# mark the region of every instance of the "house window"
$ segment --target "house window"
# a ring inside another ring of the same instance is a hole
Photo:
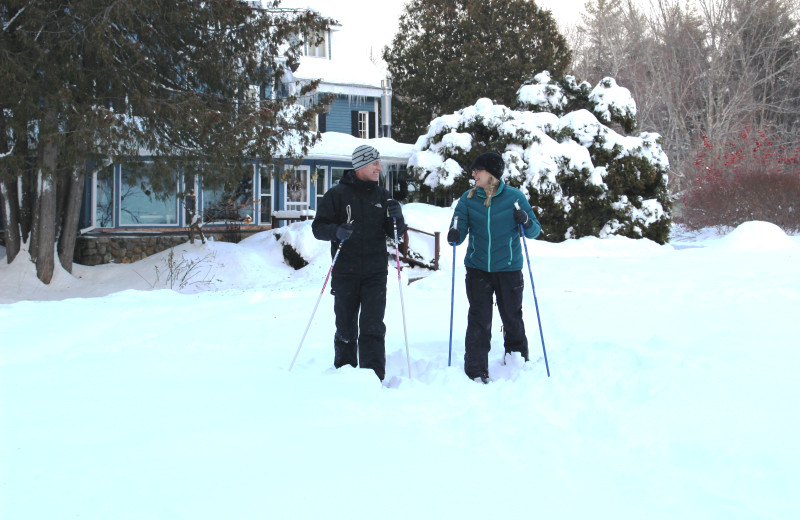
[[[199,175],[192,175],[190,183],[185,179],[186,183],[182,190],[183,192],[180,198],[181,206],[184,212],[184,220],[183,225],[188,226],[192,224],[194,219],[201,221],[202,217],[202,213],[198,211],[198,204],[202,202],[198,197],[200,183],[200,179]]]
[[[262,90],[261,87],[252,85],[247,88],[245,95],[245,101],[244,101],[247,106],[245,112],[249,111],[256,112],[260,109],[261,98],[262,94],[261,95]]]
[[[342,168],[331,168],[331,187],[339,182],[342,178],[346,169]]]
[[[254,208],[256,201],[253,194],[254,174],[245,174],[239,182],[228,182],[214,188],[204,187],[202,191],[203,205],[203,222],[208,223],[219,223],[236,222],[249,223],[253,222]]]
[[[363,110],[351,110],[351,135],[363,139],[370,139],[376,137],[375,116],[374,112]]]
[[[316,208],[319,208],[319,203],[327,188],[327,183],[328,167],[318,167],[316,172],[315,179],[316,203]]]
[[[363,111],[358,111],[358,137],[362,139],[369,139],[369,112]]]
[[[112,165],[94,173],[93,183],[94,191],[92,195],[95,202],[95,211],[92,225],[98,228],[108,228],[113,227],[114,201],[113,193],[114,183],[114,175],[115,167]]]
[[[177,178],[172,182],[166,184],[167,188],[163,190],[158,190],[151,184],[149,171],[152,167],[152,163],[140,163],[133,165],[123,165],[121,175],[121,192],[119,196],[120,226],[130,226],[177,225],[178,218],[177,187]],[[169,185],[173,186],[170,191]]]
[[[260,223],[268,223],[271,219],[273,208],[272,184],[274,176],[275,164],[267,164],[260,167],[261,176],[260,211]]]
[[[327,32],[319,32],[314,35],[307,38],[304,47],[304,55],[310,57],[327,58],[328,54],[327,50],[328,34]]]
[[[392,193],[392,197],[397,200],[404,203],[414,202],[418,200],[419,183],[408,172],[405,164],[390,164],[385,165],[387,172],[387,181],[390,185],[386,187]]]
[[[284,202],[286,210],[305,210],[309,209],[310,201],[310,168],[306,166],[293,167],[287,166],[284,172],[285,186]]]

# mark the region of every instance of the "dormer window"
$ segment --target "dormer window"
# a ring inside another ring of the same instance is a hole
[[[329,54],[328,50],[329,44],[329,31],[321,31],[307,38],[304,47],[304,56],[323,58],[329,58]]]

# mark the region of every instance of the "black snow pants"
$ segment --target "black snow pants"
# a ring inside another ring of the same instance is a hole
[[[527,340],[522,315],[522,302],[524,286],[524,278],[521,271],[496,272],[492,273],[472,268],[466,268],[466,292],[469,303],[468,322],[465,340],[464,370],[469,378],[488,377],[488,354],[490,350],[491,330],[493,311],[493,295],[496,295],[498,309],[502,321],[505,353],[520,352],[523,358],[527,361],[529,357]]]
[[[385,352],[385,332],[384,315],[385,314],[387,273],[367,276],[334,276],[331,281],[331,288],[335,298],[334,305],[336,328],[334,343],[335,350],[334,365],[339,368],[347,364],[352,366],[373,369],[381,381],[384,379],[386,359]]]

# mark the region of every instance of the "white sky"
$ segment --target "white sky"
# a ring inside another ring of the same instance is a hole
[[[311,7],[323,14],[336,19],[341,23],[348,34],[362,33],[367,51],[372,47],[374,55],[379,56],[383,47],[390,44],[396,32],[399,19],[407,0],[383,0],[377,4],[371,0],[283,0],[281,5],[287,7]],[[559,24],[570,25],[578,22],[586,0],[537,0],[537,5],[542,8],[551,10]]]

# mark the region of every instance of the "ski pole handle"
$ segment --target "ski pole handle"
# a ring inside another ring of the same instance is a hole
[[[526,215],[526,219],[524,225],[523,223],[519,223],[521,237],[525,235],[524,234],[525,227],[529,222],[530,218]],[[519,211],[522,211],[520,207],[519,202],[518,200],[514,200],[514,205],[516,209],[514,217],[515,221],[517,217],[516,213]]]

